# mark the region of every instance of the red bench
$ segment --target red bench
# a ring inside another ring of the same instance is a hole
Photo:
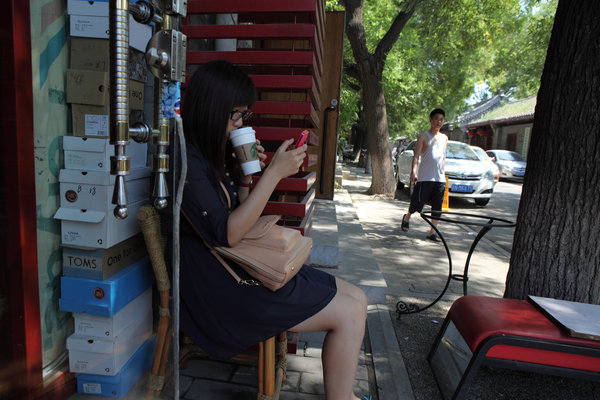
[[[466,395],[468,386],[480,366],[485,365],[592,380],[600,382],[600,341],[572,337],[552,322],[534,306],[527,301],[479,296],[463,296],[453,303],[428,356],[428,360],[441,391],[445,398],[460,399]]]

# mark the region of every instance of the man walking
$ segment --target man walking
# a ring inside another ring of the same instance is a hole
[[[410,178],[410,182],[416,182],[411,198],[411,202],[407,213],[403,216],[401,227],[403,231],[409,231],[409,221],[413,212],[421,212],[426,202],[431,202],[432,222],[437,228],[438,220],[434,217],[439,217],[441,213],[445,184],[445,172],[446,150],[448,139],[446,135],[439,132],[445,121],[445,113],[442,109],[436,108],[429,115],[430,129],[419,136],[415,145]],[[441,241],[432,226],[427,239],[437,242]]]

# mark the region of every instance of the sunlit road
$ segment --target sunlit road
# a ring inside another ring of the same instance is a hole
[[[521,183],[505,182],[502,181],[496,184],[491,200],[485,207],[476,206],[472,200],[461,199],[457,198],[450,198],[450,211],[461,212],[503,218],[515,222],[517,217],[522,185]],[[514,232],[514,228],[492,228],[484,237],[493,242],[508,252],[511,251]]]

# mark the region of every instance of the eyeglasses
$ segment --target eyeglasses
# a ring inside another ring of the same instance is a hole
[[[234,121],[238,121],[241,117],[244,121],[247,120],[252,114],[252,112],[248,109],[244,110],[232,110],[230,113],[230,119]]]

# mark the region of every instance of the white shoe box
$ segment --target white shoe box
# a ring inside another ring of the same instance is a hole
[[[118,337],[106,338],[79,334],[75,333],[68,337],[66,346],[69,354],[69,366],[71,372],[76,373],[94,374],[108,376],[113,376],[117,374],[123,366],[132,356],[136,351],[152,334],[152,313],[148,312],[139,323],[129,324]]]
[[[112,212],[113,207],[112,198],[116,176],[109,173],[109,172],[62,169],[59,174],[60,190],[60,205],[61,207]],[[129,175],[125,176],[126,185],[129,201],[133,203],[144,200],[148,200],[150,195],[150,182],[149,178],[151,171],[149,168],[137,168],[131,170]]]
[[[109,39],[109,33],[108,2],[97,4],[95,10],[90,9],[95,5],[90,5],[89,11],[78,9],[73,6],[68,8],[70,16],[70,36]],[[129,14],[129,46],[145,53],[147,44],[152,36],[152,28],[148,25],[141,24],[135,21],[133,17]],[[89,14],[93,12],[97,14],[101,12],[101,4],[106,4],[105,14],[101,15],[72,14],[71,12],[79,11]],[[70,1],[74,5],[78,5],[82,3],[89,3],[89,1]]]
[[[78,393],[115,398],[123,398],[131,388],[150,367],[152,363],[156,341],[156,335],[152,335],[133,355],[115,376],[106,376],[86,374],[77,374],[77,381]]]
[[[89,171],[106,171],[110,172],[110,157],[114,155],[114,145],[110,145],[110,139],[106,138],[87,138],[72,136],[63,136],[63,144],[65,169],[71,169]],[[147,157],[147,143],[138,143],[131,140],[129,145],[125,146],[125,154],[130,158],[130,169],[146,167]]]
[[[78,335],[97,337],[110,338],[119,337],[130,324],[141,324],[146,315],[152,312],[152,288],[148,288],[146,291],[134,299],[124,307],[111,317],[96,316],[83,313],[73,313],[74,323],[74,333]]]
[[[98,16],[108,16],[109,12],[109,4],[108,0],[98,0],[94,1],[82,0],[68,0],[67,5],[67,10],[69,15],[75,14],[79,15]]]
[[[106,211],[89,210],[72,208],[62,207],[55,213],[54,218],[61,220],[61,244],[65,246],[70,246],[89,249],[107,249],[133,236],[141,231],[136,216],[138,210],[143,204],[147,204],[148,200],[145,200],[134,203],[127,204],[128,214],[127,218],[121,219],[117,219],[114,215],[112,210]]]

